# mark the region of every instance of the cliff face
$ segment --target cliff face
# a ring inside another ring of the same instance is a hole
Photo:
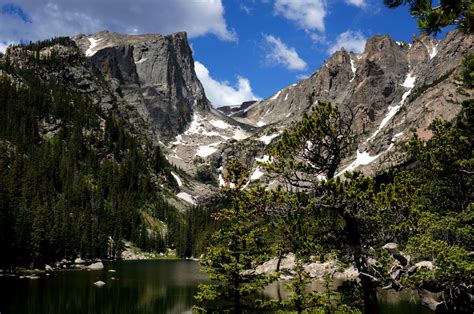
[[[89,36],[79,35],[73,38],[76,43],[101,73],[112,88],[123,101],[136,109],[138,113],[147,125],[165,141],[170,139],[184,131],[192,119],[194,110],[204,113],[210,111],[211,106],[205,95],[204,90],[195,73],[192,52],[188,44],[186,33],[178,33],[166,36],[156,35],[123,35],[104,31]]]
[[[90,35],[79,35],[72,38],[73,42],[42,47],[39,52],[43,58],[52,53],[60,56],[64,65],[53,70],[35,69],[41,80],[51,81],[88,95],[106,112],[110,111],[122,118],[132,133],[141,135],[156,143],[160,141],[165,145],[168,160],[192,175],[196,175],[199,167],[210,167],[217,182],[219,168],[231,157],[240,157],[255,168],[255,158],[263,158],[269,145],[291,122],[299,120],[318,101],[323,100],[350,107],[356,114],[354,131],[360,135],[358,148],[343,164],[339,170],[363,169],[373,173],[382,166],[400,162],[403,158],[396,147],[407,140],[415,130],[423,139],[431,137],[427,126],[436,118],[452,120],[459,110],[461,101],[469,96],[460,91],[456,78],[461,68],[461,59],[473,50],[473,37],[453,30],[441,41],[428,37],[415,37],[412,43],[397,42],[387,36],[375,36],[368,40],[363,54],[356,54],[343,50],[336,52],[309,78],[282,89],[266,100],[246,103],[239,107],[213,109],[194,71],[194,60],[184,32],[166,36],[158,35],[123,35],[105,31]],[[33,66],[23,54],[34,54],[15,47],[9,51],[9,58],[19,67]]]
[[[375,36],[367,41],[364,52],[360,54],[349,53],[343,49],[333,54],[327,62],[309,78],[280,90],[270,98],[256,103],[245,109],[228,111],[228,115],[239,121],[261,127],[262,133],[273,128],[282,129],[291,122],[300,120],[304,112],[308,112],[318,100],[330,101],[336,104],[348,106],[356,112],[354,131],[360,135],[359,147],[352,157],[344,162],[351,167],[363,166],[375,169],[384,161],[386,156],[396,151],[395,146],[404,141],[415,131],[424,138],[429,137],[428,125],[436,118],[452,120],[460,109],[460,104],[466,96],[459,92],[456,78],[459,73],[463,56],[473,51],[473,42],[474,36],[452,31],[441,41],[425,36],[414,38],[412,43],[396,42],[388,36]],[[354,159],[363,152],[368,157],[365,161]]]

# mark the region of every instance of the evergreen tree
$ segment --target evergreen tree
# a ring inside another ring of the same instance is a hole
[[[255,309],[256,305],[252,299],[257,292],[274,280],[276,276],[257,274],[255,268],[270,257],[270,250],[265,238],[267,228],[262,217],[265,207],[266,191],[261,188],[243,190],[250,172],[237,161],[231,161],[227,168],[226,182],[234,187],[225,189],[225,197],[230,199],[230,207],[219,211],[213,215],[214,219],[219,221],[222,225],[212,236],[210,245],[206,249],[205,255],[201,262],[212,281],[208,284],[200,285],[200,290],[196,297],[200,305],[196,310],[204,312],[230,310],[235,313],[240,313]]]
[[[460,0],[448,0],[440,1],[439,4],[426,0],[384,0],[384,3],[391,8],[396,8],[403,5],[409,5],[409,10],[411,15],[417,18],[418,22],[418,27],[429,34],[433,33],[436,34],[441,31],[441,29],[449,25],[457,25],[464,31],[467,33],[474,33],[474,4],[472,1]]]

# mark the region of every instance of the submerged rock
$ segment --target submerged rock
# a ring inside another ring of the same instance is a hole
[[[36,275],[32,275],[24,277],[30,279],[35,280],[40,278],[40,277]]]
[[[93,283],[94,285],[98,287],[102,287],[102,286],[106,285],[106,283],[102,281],[97,281]]]

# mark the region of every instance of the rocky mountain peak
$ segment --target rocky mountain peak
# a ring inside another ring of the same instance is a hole
[[[465,97],[455,91],[459,88],[455,79],[461,67],[462,58],[473,50],[473,36],[464,34],[458,31],[451,31],[440,41],[428,36],[414,36],[412,43],[398,42],[386,35],[378,35],[368,39],[364,50],[360,55],[342,49],[335,52],[311,77],[284,88],[265,100],[257,102],[244,109],[233,109],[229,114],[237,120],[259,127],[259,134],[276,129],[283,129],[293,121],[297,121],[319,100],[330,101],[335,104],[347,106],[357,112],[353,127],[360,140],[359,147],[347,161],[346,169],[354,169],[358,167],[375,169],[387,161],[394,162],[389,155],[396,155],[396,145],[406,140],[414,130],[421,137],[429,136],[428,126],[434,118],[451,120],[460,109],[460,105]]]
[[[120,97],[137,111],[147,124],[151,126],[162,139],[166,141],[183,132],[192,120],[194,110],[203,113],[211,111],[211,104],[206,98],[204,90],[195,73],[192,52],[188,42],[186,32],[181,32],[164,36],[159,34],[131,35],[113,33],[108,31],[103,31],[90,35],[79,35],[72,38],[88,58],[90,58],[93,64],[103,75]]]

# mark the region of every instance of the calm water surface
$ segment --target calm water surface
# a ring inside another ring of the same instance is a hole
[[[42,276],[38,280],[22,279],[15,277],[0,277],[0,314],[13,313],[190,313],[193,303],[193,296],[197,290],[197,285],[206,281],[206,275],[201,272],[197,262],[185,260],[157,260],[153,261],[128,261],[106,262],[104,271],[72,271],[56,272],[48,276]],[[380,313],[387,314],[421,314],[432,313],[419,305],[411,294],[403,294],[385,293],[380,296],[379,307]],[[274,285],[266,292],[270,296],[277,298],[278,285]],[[92,283],[99,280],[106,282],[105,286],[98,288]],[[107,272],[113,268],[116,272]]]

